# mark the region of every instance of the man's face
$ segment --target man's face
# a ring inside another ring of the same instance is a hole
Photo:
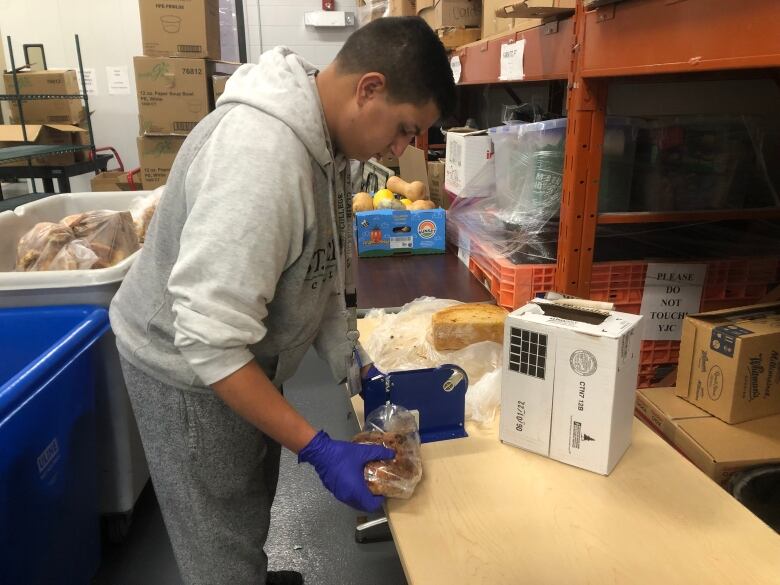
[[[380,158],[384,155],[392,154],[399,157],[415,136],[426,131],[439,117],[438,109],[432,100],[420,106],[410,103],[397,103],[388,99],[386,90],[371,92],[362,100],[358,97],[344,136],[340,136],[339,143],[345,155],[354,159],[364,161],[372,157]]]

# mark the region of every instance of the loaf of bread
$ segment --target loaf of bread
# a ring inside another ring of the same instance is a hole
[[[437,351],[458,350],[478,342],[489,341],[503,343],[504,324],[508,311],[501,307],[495,305],[476,303],[467,303],[449,307],[432,314],[432,343]]]
[[[378,444],[393,450],[396,454],[394,460],[386,460],[374,461],[367,463],[364,469],[364,476],[370,491],[375,495],[383,495],[387,497],[409,498],[412,494],[416,485],[422,477],[422,466],[419,451],[419,443],[416,434],[408,434],[393,432],[370,431],[360,433],[353,438],[353,442],[361,444]]]

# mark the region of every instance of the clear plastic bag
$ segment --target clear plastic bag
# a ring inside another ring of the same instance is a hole
[[[139,243],[132,217],[129,211],[96,210],[72,215],[63,219],[61,223],[72,230],[76,238],[85,240],[96,254],[98,259],[93,268],[105,268],[114,265],[123,260],[139,249]]]
[[[431,318],[436,311],[461,303],[453,300],[422,297],[407,304],[397,313],[388,313],[380,309],[371,310],[366,318],[376,320],[377,325],[365,345],[366,352],[373,358],[376,368],[383,372],[388,372],[437,367],[446,364],[453,364],[462,368],[468,375],[469,385],[466,395],[466,419],[481,423],[492,422],[500,402],[500,376],[492,376],[484,380],[489,373],[500,371],[502,360],[502,345],[491,341],[476,343],[456,351],[437,351],[431,341]]]
[[[364,26],[370,22],[379,18],[389,16],[389,0],[358,0],[356,8],[358,26],[360,27]]]
[[[411,497],[422,476],[422,463],[420,453],[420,439],[416,420],[410,411],[401,406],[390,404],[386,404],[371,412],[366,419],[365,431],[357,434],[351,441],[361,444],[379,444],[396,452],[395,459],[368,462],[365,467],[364,476],[371,492],[376,495],[407,499]]]
[[[161,186],[146,195],[135,198],[132,202],[129,209],[132,216],[138,241],[143,244],[150,223],[164,190],[164,186]]]
[[[86,241],[79,239],[75,239],[75,235],[70,228],[60,223],[43,222],[37,224],[21,238],[17,247],[17,255],[16,270],[29,272],[34,271],[45,271],[90,269],[99,259]]]

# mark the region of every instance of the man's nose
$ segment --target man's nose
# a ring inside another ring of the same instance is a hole
[[[392,143],[391,149],[392,152],[395,157],[400,157],[403,153],[410,142],[410,139],[405,136],[401,136]]]

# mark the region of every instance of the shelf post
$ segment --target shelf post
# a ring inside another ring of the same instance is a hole
[[[606,81],[583,78],[581,73],[586,20],[584,6],[580,0],[577,4],[574,20],[574,36],[569,77],[567,102],[568,120],[566,135],[563,183],[562,188],[555,288],[560,292],[587,298],[589,294],[597,220],[599,182],[604,131],[607,91]]]

